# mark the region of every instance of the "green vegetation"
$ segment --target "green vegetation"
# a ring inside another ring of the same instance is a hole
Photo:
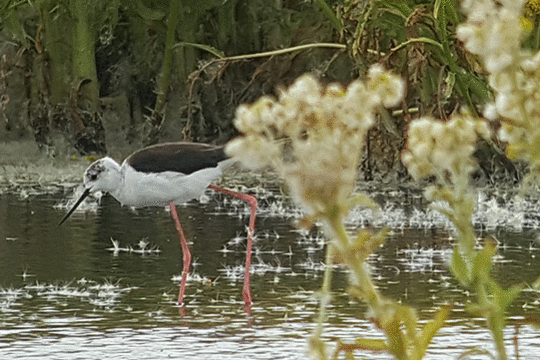
[[[289,46],[331,40],[335,33],[324,17],[332,14],[331,7],[300,2],[286,3],[259,0],[245,1],[199,1],[195,7],[192,2],[179,0],[97,1],[93,2],[60,0],[18,1],[4,0],[0,8],[2,50],[7,77],[30,76],[25,90],[29,95],[29,110],[30,128],[39,143],[50,145],[51,132],[57,129],[71,136],[71,142],[82,152],[105,152],[102,99],[126,96],[130,106],[120,109],[131,116],[130,133],[142,133],[143,143],[148,144],[162,140],[163,125],[179,124],[186,138],[202,141],[216,139],[223,131],[233,135],[230,123],[233,110],[240,102],[253,99],[264,91],[273,90],[284,78],[275,78],[274,69],[280,65],[284,73],[294,70],[286,77],[293,78],[307,69],[304,59],[299,66],[291,63],[297,55],[282,56],[277,60],[266,58],[251,62],[231,61],[202,73],[195,70],[217,54],[228,56],[258,53]],[[216,105],[216,120],[207,110],[211,104]],[[8,117],[16,117],[16,109],[5,108]],[[263,89],[257,87],[269,79],[273,81]],[[323,57],[329,59],[336,51],[328,51]],[[222,113],[227,117],[218,120]],[[225,90],[232,95],[221,94]],[[177,132],[176,139],[183,137]],[[25,61],[18,61],[22,55]]]
[[[230,124],[235,107],[289,83],[302,73],[313,71],[343,83],[364,76],[370,64],[377,62],[403,75],[408,90],[402,106],[405,117],[384,120],[387,130],[403,136],[409,112],[446,118],[461,104],[466,104],[472,113],[492,96],[478,62],[455,38],[455,27],[464,19],[453,0],[421,1],[316,1],[311,4],[303,2],[227,1],[206,0],[193,7],[190,2],[178,0],[96,1],[92,3],[42,0],[36,2],[4,0],[0,9],[1,37],[6,43],[2,52],[11,47],[25,58],[25,72],[30,73],[30,118],[38,141],[46,143],[50,131],[55,127],[78,138],[84,135],[91,141],[102,142],[100,98],[126,94],[131,106],[126,112],[141,112],[147,120],[131,118],[131,132],[143,132],[144,143],[149,144],[162,139],[164,127],[178,122],[185,138],[203,141],[225,139],[233,135]],[[314,49],[245,61],[239,59],[220,62],[219,66],[202,68],[218,54],[227,57],[252,54],[300,45],[324,43],[346,46],[346,53],[334,50]],[[18,60],[7,56],[5,65],[10,71]],[[104,151],[103,145],[88,151]],[[209,114],[208,106],[213,106],[215,114]],[[530,45],[537,43],[531,34]]]

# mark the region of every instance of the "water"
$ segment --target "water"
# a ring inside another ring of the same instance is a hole
[[[253,303],[251,316],[246,316],[241,296],[246,230],[249,210],[242,202],[209,192],[206,198],[178,208],[180,218],[191,246],[194,262],[186,294],[186,315],[181,317],[176,302],[182,265],[178,236],[167,211],[160,208],[141,209],[136,212],[123,208],[110,197],[103,197],[99,207],[96,202],[83,205],[61,228],[56,225],[66,211],[62,199],[69,194],[38,187],[2,193],[0,200],[0,359],[156,359],[173,358],[196,359],[299,359],[307,357],[307,340],[312,329],[317,307],[314,295],[322,281],[324,240],[320,231],[300,232],[291,224],[299,215],[275,190],[258,189],[261,208],[258,216],[252,280]],[[465,351],[475,347],[493,351],[490,335],[483,327],[483,322],[464,312],[464,305],[474,299],[452,279],[445,264],[451,251],[452,231],[444,219],[425,210],[419,193],[372,192],[384,211],[375,217],[365,210],[355,210],[347,222],[352,231],[360,226],[380,227],[382,222],[394,228],[385,245],[369,259],[373,278],[384,295],[415,307],[421,320],[426,322],[442,304],[453,303],[452,320],[439,333],[428,353],[428,359],[456,358]],[[537,220],[532,210],[535,205],[504,197],[505,203],[495,200],[488,208],[481,204],[475,223],[483,233],[495,235],[501,244],[494,274],[506,285],[524,281],[531,284],[539,275],[540,245],[536,241]],[[336,338],[352,342],[357,337],[384,338],[374,325],[365,318],[366,307],[353,301],[345,294],[347,272],[336,266],[333,299],[325,334],[333,349]],[[510,357],[514,354],[515,325],[525,316],[537,313],[540,297],[537,291],[528,288],[511,307],[506,334],[507,347]],[[527,325],[517,328],[520,356],[534,359],[540,335]],[[370,359],[388,359],[389,355],[364,352],[356,355]],[[485,359],[485,354],[470,358]]]

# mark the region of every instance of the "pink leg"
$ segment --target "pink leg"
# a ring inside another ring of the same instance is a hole
[[[184,306],[184,298],[188,273],[189,273],[191,261],[191,253],[183,232],[177,213],[175,205],[172,200],[169,204],[172,218],[175,222],[175,225],[180,237],[183,255],[183,269],[180,289],[178,299],[178,303],[180,306]]]
[[[250,205],[251,211],[249,226],[246,252],[245,271],[243,290],[243,299],[245,303],[246,308],[249,311],[250,306],[252,302],[252,298],[250,288],[250,276],[251,256],[253,244],[253,237],[255,229],[255,225],[257,205],[257,200],[254,196],[246,194],[236,192],[215,186],[215,185],[208,186],[213,190],[222,192],[231,196],[239,198],[245,201]]]

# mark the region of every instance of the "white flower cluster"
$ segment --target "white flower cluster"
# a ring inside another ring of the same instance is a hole
[[[227,143],[226,152],[251,168],[259,168],[270,164],[280,173],[287,183],[295,200],[302,204],[311,212],[320,212],[329,206],[341,204],[349,196],[354,184],[361,151],[367,130],[374,124],[374,113],[379,106],[396,106],[404,95],[404,84],[400,78],[375,65],[370,68],[367,82],[354,81],[346,89],[336,83],[324,87],[311,75],[304,75],[299,78],[287,89],[280,92],[278,99],[266,96],[261,98],[252,105],[242,105],[237,109],[234,125],[243,135]]]
[[[462,6],[468,17],[467,22],[458,28],[457,35],[464,42],[467,49],[478,56],[483,60],[486,70],[490,72],[489,83],[495,94],[495,101],[486,107],[484,114],[490,120],[502,119],[502,125],[498,133],[501,140],[508,142],[507,155],[512,159],[520,159],[532,162],[537,168],[540,163],[540,152],[538,148],[540,143],[540,53],[532,54],[528,51],[521,48],[521,43],[525,35],[522,16],[524,9],[525,0],[465,0]]]
[[[492,0],[466,0],[461,3],[463,8],[468,17],[468,21],[458,27],[457,32],[458,37],[465,43],[465,47],[470,51],[483,57],[486,70],[492,73],[500,72],[515,63],[515,58],[520,56],[519,52],[521,41],[524,35],[521,26],[521,17],[523,10],[525,0],[501,0],[496,2]]]
[[[450,180],[453,184],[462,176],[467,176],[475,169],[475,163],[472,156],[475,150],[475,144],[477,140],[477,134],[486,139],[490,137],[490,131],[486,122],[475,118],[467,114],[454,115],[450,120],[445,122],[428,117],[417,119],[411,122],[408,131],[407,144],[402,156],[402,160],[412,176],[417,180],[431,176],[435,176],[444,181]]]

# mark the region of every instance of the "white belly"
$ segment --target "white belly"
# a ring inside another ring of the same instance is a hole
[[[137,172],[130,168],[126,169],[124,176],[124,183],[120,191],[112,192],[111,195],[115,197],[123,205],[135,207],[156,206],[167,206],[171,200],[176,204],[182,204],[192,199],[200,197],[213,180],[219,177],[222,173],[221,167],[215,167],[198,171],[189,175],[185,175],[174,172],[163,172],[155,174],[150,174]]]

